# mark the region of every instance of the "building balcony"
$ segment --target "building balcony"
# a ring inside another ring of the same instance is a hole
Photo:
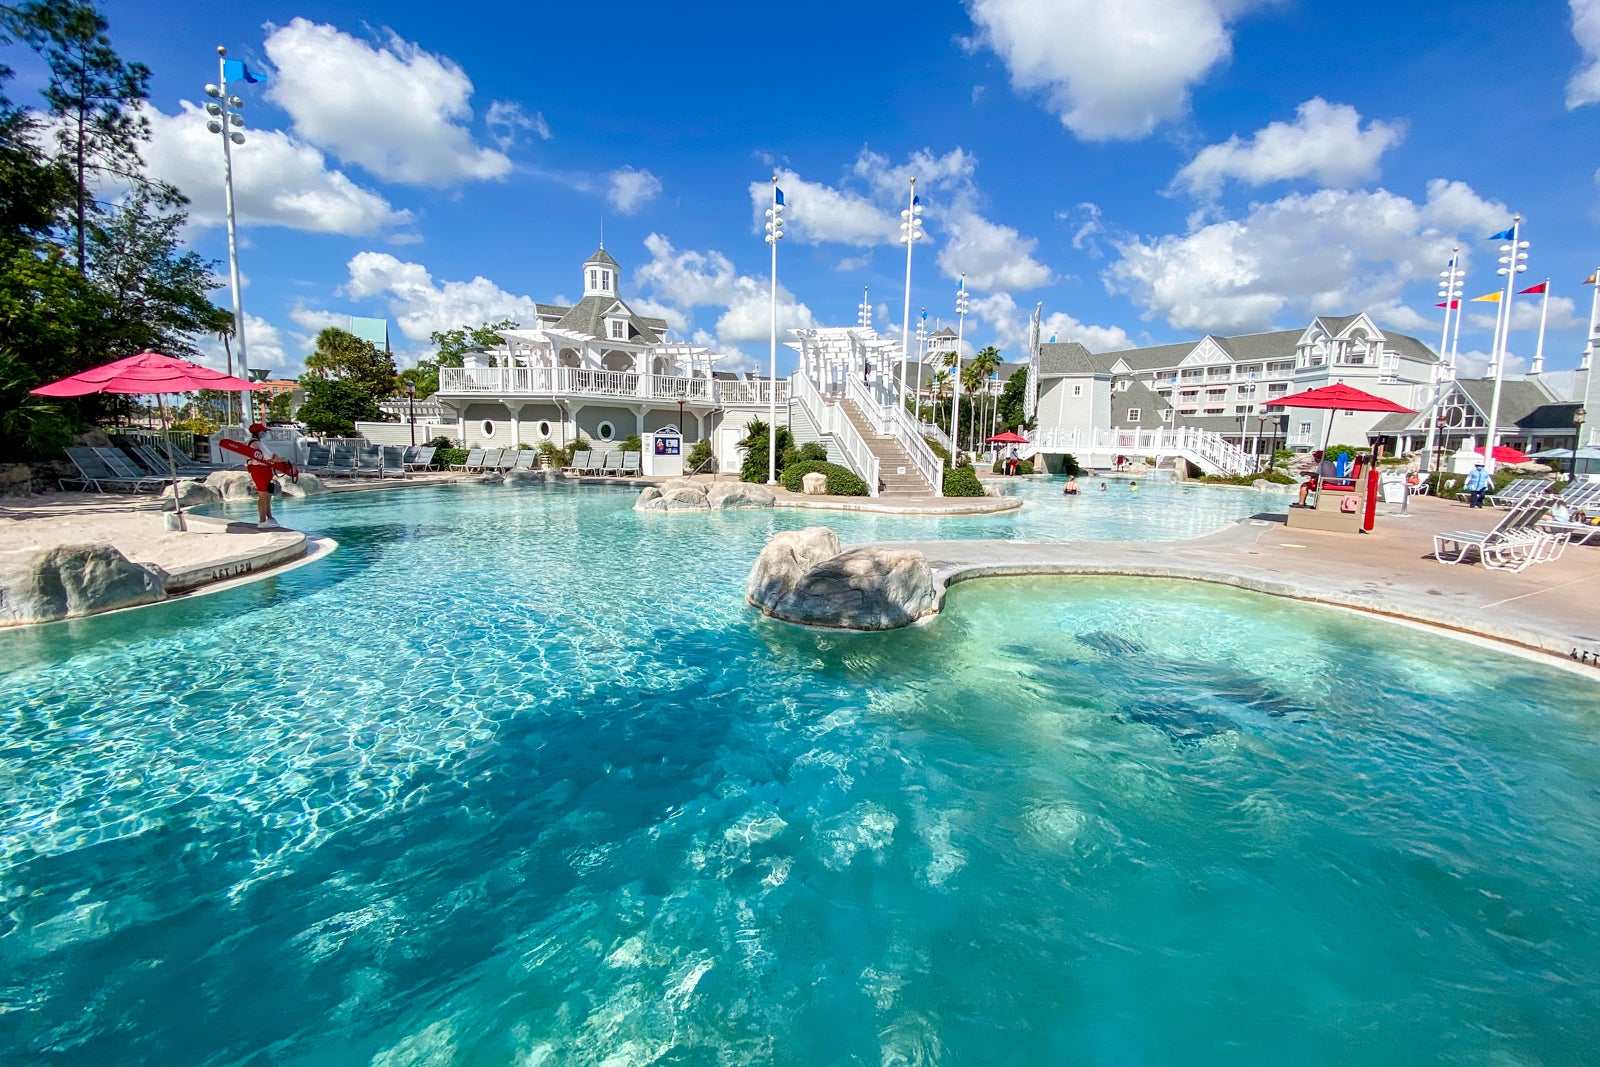
[[[549,399],[614,400],[673,403],[681,401],[688,405],[705,408],[732,406],[765,406],[772,401],[771,383],[764,381],[720,381],[697,377],[645,375],[632,372],[570,367],[440,367],[439,396],[448,400]],[[777,382],[777,401],[787,401],[787,380]]]

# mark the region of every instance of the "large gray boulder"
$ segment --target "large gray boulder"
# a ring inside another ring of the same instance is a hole
[[[806,573],[819,564],[839,554],[841,546],[836,534],[828,527],[809,527],[801,530],[780,532],[772,537],[759,555],[747,580],[747,601],[769,614],[773,614],[772,608],[786,600]]]
[[[241,468],[236,470],[217,471],[208,475],[204,484],[218,493],[223,501],[256,500],[257,493],[250,475]]]
[[[111,545],[86,543],[41,549],[28,549],[0,552],[0,626],[44,622],[163,600],[166,595],[164,574],[157,568],[146,568],[130,561]]]
[[[287,497],[301,498],[325,494],[329,491],[326,484],[320,476],[309,472],[302,472],[297,482],[283,475],[276,476],[276,480],[282,494]]]
[[[176,485],[176,502],[185,508],[218,503],[222,498],[220,493],[203,482],[192,479],[180,479]],[[169,485],[163,488],[161,495],[161,508],[166,511],[175,510],[174,499],[174,486]]]
[[[776,498],[774,493],[765,486],[744,482],[721,482],[712,484],[705,492],[709,508],[718,509],[736,509],[769,508],[774,506]]]
[[[634,506],[634,510],[647,511],[665,510],[665,503],[661,488],[654,486],[648,486],[641,491]]]
[[[664,507],[667,511],[690,510],[706,510],[710,508],[706,493],[703,487],[695,485],[669,485],[663,488],[661,499]]]

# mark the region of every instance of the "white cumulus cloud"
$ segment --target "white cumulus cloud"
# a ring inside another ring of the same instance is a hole
[[[1566,104],[1569,109],[1600,102],[1600,0],[1569,0],[1572,17],[1572,33],[1583,54],[1583,65],[1570,79],[1566,88]]]
[[[1002,350],[1002,358],[1010,363],[1026,360],[1030,312],[1019,307],[1014,299],[1005,292],[986,297],[975,298],[972,302],[974,313],[994,332],[994,344]],[[1134,342],[1122,328],[1085,324],[1065,312],[1054,312],[1041,318],[1041,340],[1047,342],[1053,337],[1060,343],[1077,342],[1092,352],[1117,351],[1134,347]]]
[[[1107,269],[1107,286],[1128,295],[1149,316],[1161,317],[1176,329],[1227,332],[1261,330],[1316,314],[1336,314],[1399,304],[1402,289],[1414,280],[1433,279],[1463,235],[1481,235],[1503,226],[1509,213],[1503,206],[1484,200],[1463,183],[1434,179],[1421,203],[1385,190],[1363,191],[1323,190],[1252,205],[1245,217],[1201,225],[1184,234],[1149,238],[1127,237],[1115,242],[1120,258]]]
[[[301,369],[301,357],[297,355],[291,359],[286,351],[282,335],[278,328],[265,319],[245,311],[245,345],[249,366],[254,369],[269,369],[273,378],[296,377]],[[229,370],[228,351],[221,339],[213,334],[195,339],[202,356],[200,362],[213,369],[225,371]],[[237,340],[230,337],[229,343],[232,347],[232,373],[240,373],[239,354]]]
[[[968,0],[968,10],[979,31],[977,43],[991,48],[1004,62],[1016,91],[1042,96],[1049,109],[1076,135],[1087,140],[1133,139],[1149,135],[1159,123],[1180,118],[1188,111],[1190,89],[1232,56],[1229,20],[1260,4],[1260,0],[1057,0]]]
[[[303,139],[388,181],[428,187],[446,187],[466,181],[504,178],[512,164],[503,152],[477,144],[465,123],[471,120],[472,82],[457,64],[390,33],[385,44],[375,46],[327,25],[296,17],[288,25],[273,29],[263,46],[278,71],[268,85],[268,96],[291,116],[295,133]]]
[[[1235,135],[1222,143],[1206,147],[1178,172],[1174,185],[1184,186],[1192,193],[1215,196],[1228,178],[1257,187],[1277,180],[1307,179],[1325,186],[1350,186],[1377,177],[1380,157],[1403,138],[1402,126],[1372,120],[1363,128],[1360,114],[1351,106],[1330,104],[1319,97],[1299,105],[1294,123],[1275,122],[1258,131],[1248,142]]]
[[[676,250],[665,236],[653,233],[644,241],[652,259],[637,270],[637,280],[655,303],[678,309],[688,317],[695,308],[723,309],[714,326],[716,346],[735,348],[741,343],[770,340],[770,278],[739,274],[728,257],[718,251]],[[814,313],[780,283],[777,295],[777,323],[780,343],[788,337],[787,330],[816,326]]]
[[[535,112],[531,117],[517,102],[493,101],[485,114],[485,125],[501,151],[509,151],[518,141],[522,131],[531,131],[542,140],[551,140],[552,132],[542,113]]]
[[[809,244],[832,242],[864,247],[894,243],[898,237],[899,217],[860,193],[804,179],[793,170],[780,170],[777,177],[785,196],[786,238]],[[750,183],[749,191],[755,214],[764,224],[764,213],[772,204],[772,184],[765,180]]]
[[[403,335],[412,342],[427,344],[430,333],[507,319],[530,325],[536,319],[536,302],[531,297],[509,293],[481,275],[466,281],[437,281],[422,264],[403,261],[387,253],[364,251],[351,258],[347,265],[348,280],[340,292],[354,300],[378,300],[385,303]]]
[[[344,173],[330,169],[322,152],[279,130],[247,130],[245,143],[232,148],[236,215],[241,224],[277,225],[305,231],[367,236],[406,226],[413,220],[409,212],[394,208],[383,196],[359,186]],[[143,150],[151,175],[175,185],[191,199],[190,219],[198,225],[217,225],[225,221],[220,139],[206,129],[207,115],[195,104],[183,102],[177,115],[169,116],[154,108],[144,110],[151,123],[151,139]]]
[[[662,192],[662,182],[648,170],[625,166],[607,175],[607,199],[614,209],[625,215],[634,215]]]

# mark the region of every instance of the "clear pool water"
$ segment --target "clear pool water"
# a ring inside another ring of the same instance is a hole
[[[689,1063],[1566,1064],[1592,1061],[1600,1027],[1600,689],[1582,678],[1378,623],[1224,589],[1136,580],[1004,580],[959,586],[936,624],[890,635],[824,635],[754,620],[739,599],[750,558],[771,530],[805,515],[636,516],[621,492],[461,487],[322,499],[288,513],[343,543],[330,559],[244,588],[143,611],[0,636],[0,1062],[82,1064],[685,1064]]]

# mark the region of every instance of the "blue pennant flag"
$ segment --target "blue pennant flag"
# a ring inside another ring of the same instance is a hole
[[[914,194],[912,200],[912,205],[916,206],[920,204],[920,196]]]
[[[925,307],[921,311],[921,318],[925,324],[927,316],[927,311]]]
[[[225,81],[230,82],[242,81],[248,84],[262,83],[268,80],[266,76],[251,71],[243,61],[235,59],[224,59],[223,68],[223,76]]]
[[[1050,343],[1057,343],[1057,336],[1054,332],[1050,337]]]
[[[775,186],[775,203],[779,206],[785,206],[785,199],[781,188]]]
[[[958,287],[958,293],[963,292],[964,290],[965,282],[964,276],[959,280]]]
[[[1490,236],[1488,240],[1511,240],[1514,235],[1514,228],[1505,230]]]

